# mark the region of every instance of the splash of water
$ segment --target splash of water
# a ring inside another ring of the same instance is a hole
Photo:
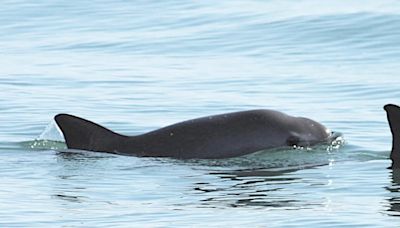
[[[66,149],[65,140],[61,131],[58,126],[53,119],[46,127],[40,135],[33,141],[29,142],[29,147],[32,149],[49,149],[53,150],[62,149]]]
[[[36,140],[47,140],[52,141],[65,142],[63,135],[61,131],[58,126],[54,120],[52,120],[46,127]]]

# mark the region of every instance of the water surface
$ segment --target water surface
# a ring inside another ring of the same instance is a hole
[[[154,1],[37,1],[3,1],[0,14],[0,227],[176,227],[199,226],[338,227],[395,227],[399,224],[400,200],[398,174],[388,169],[391,137],[382,106],[387,103],[400,103],[400,64],[400,3],[391,0],[375,1],[267,1],[202,2]],[[338,148],[317,147],[308,149],[270,151],[242,158],[210,161],[128,157],[88,152],[59,152],[64,144],[33,140],[56,135],[43,133],[57,113],[69,113],[87,118],[124,134],[135,135],[187,119],[226,112],[260,108],[276,109],[292,115],[312,118],[343,134],[346,143]]]

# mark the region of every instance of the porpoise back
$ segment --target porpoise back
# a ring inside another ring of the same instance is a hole
[[[126,136],[118,134],[90,121],[74,116],[66,114],[59,114],[54,118],[63,133],[68,148],[121,154],[125,155],[182,158],[180,159],[196,158],[215,159],[235,157],[267,149],[292,145],[306,146],[313,145],[327,140],[331,134],[329,130],[321,124],[307,118],[290,116],[274,110],[252,110],[209,116],[186,121],[175,124],[137,136]]]

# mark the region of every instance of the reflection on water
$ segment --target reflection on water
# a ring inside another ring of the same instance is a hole
[[[238,163],[235,159],[231,163],[225,162],[223,166],[217,166],[214,159],[209,161],[212,166],[205,166],[206,160],[202,160],[201,164],[197,161],[191,160],[185,161],[173,159],[156,158],[152,160],[160,164],[176,166],[180,165],[189,166],[193,166],[202,172],[201,176],[207,176],[214,181],[190,182],[192,191],[186,191],[186,197],[196,199],[196,202],[190,201],[190,204],[200,208],[205,207],[217,208],[232,207],[255,207],[292,209],[309,208],[319,204],[308,200],[301,200],[294,194],[288,194],[287,189],[293,188],[290,186],[302,184],[303,180],[298,176],[292,174],[299,170],[310,169],[318,167],[323,165],[317,164],[312,164],[293,167],[267,168],[249,168],[249,158],[241,165],[243,168],[238,169]],[[87,184],[78,184],[84,170],[96,169],[95,172],[101,172],[102,166],[109,159],[115,159],[119,160],[122,156],[103,153],[99,153],[76,150],[69,150],[65,151],[57,152],[57,161],[59,169],[55,176],[59,181],[56,182],[58,191],[52,196],[58,199],[77,203],[81,203],[89,198],[84,197]],[[180,206],[184,206],[184,204],[174,203],[171,205]],[[125,170],[132,173],[135,167]],[[90,180],[90,174],[83,174]],[[67,185],[69,190],[62,191]],[[255,162],[258,156],[253,156]],[[263,165],[268,167],[268,162]]]
[[[391,193],[387,200],[390,206],[388,209],[389,215],[394,216],[400,216],[400,169],[392,169],[391,172],[391,185],[385,188]]]
[[[200,204],[201,206],[218,207],[228,206],[231,207],[264,207],[279,208],[294,209],[305,205],[309,202],[302,202],[294,198],[292,199],[284,199],[278,195],[280,195],[279,191],[284,190],[285,187],[290,188],[290,184],[300,181],[302,180],[297,177],[292,177],[288,174],[296,170],[273,171],[260,169],[258,170],[231,170],[212,172],[208,174],[218,176],[224,183],[229,182],[229,184],[223,184],[217,187],[213,185],[216,183],[194,183],[197,185],[194,188],[195,192],[203,197]]]
[[[52,184],[53,192],[51,197],[60,201],[62,207],[68,206],[69,203],[87,204],[91,202],[96,196],[90,193],[93,191],[94,184],[93,181],[99,173],[103,172],[102,168],[105,161],[115,158],[115,156],[111,154],[101,153],[96,153],[88,151],[76,150],[60,150],[56,152],[57,169],[52,174],[54,178]],[[109,201],[101,201],[98,203],[111,204]]]
[[[124,221],[137,218],[137,214],[143,210],[142,217],[170,211],[181,216],[190,215],[188,219],[197,214],[209,215],[209,210],[233,213],[230,218],[233,222],[242,213],[251,218],[255,213],[259,216],[271,213],[275,216],[285,213],[291,214],[295,218],[303,218],[303,214],[310,211],[337,216],[341,213],[359,213],[353,209],[362,208],[367,211],[372,210],[397,217],[399,214],[399,175],[393,176],[393,183],[388,183],[383,179],[387,171],[380,169],[387,159],[375,162],[376,157],[368,162],[362,155],[360,161],[341,161],[328,164],[304,164],[296,167],[268,167],[268,159],[264,160],[264,167],[250,167],[251,159],[247,157],[242,165],[236,161],[231,163],[227,162],[217,165],[216,161],[210,160],[208,166],[204,160],[200,162],[191,160],[185,161],[166,158],[139,158],[92,152],[67,150],[59,152],[49,151],[29,151],[23,167],[29,170],[31,161],[49,165],[42,170],[50,170],[43,173],[33,174],[32,183],[39,184],[44,177],[44,189],[40,194],[47,199],[46,204],[49,209],[41,207],[47,213],[62,210],[77,221],[89,215],[98,214],[97,220],[107,219],[110,213],[115,216],[114,221],[122,216]],[[384,193],[379,192],[379,188],[385,185],[389,186],[383,205],[379,200]],[[251,158],[261,166],[262,157],[266,156],[265,152]],[[283,151],[281,156],[286,157],[285,153],[296,152],[295,150]],[[3,170],[3,175],[7,178],[10,174]],[[30,191],[31,187],[23,190],[23,194]],[[99,212],[104,208],[110,208],[107,212]],[[312,216],[305,215],[304,219],[312,219]],[[133,212],[130,216],[126,215],[127,211]],[[313,151],[318,155],[323,152]],[[383,206],[389,204],[390,208]]]
[[[79,196],[75,196],[60,194],[56,194],[55,193],[54,198],[67,201],[70,203],[82,203],[83,199],[83,197]]]
[[[107,153],[103,153],[80,150],[70,149],[66,149],[64,150],[58,150],[57,153],[57,158],[59,162],[63,165],[70,164],[85,163],[92,164],[100,159],[107,158],[111,158],[115,156],[115,155]]]

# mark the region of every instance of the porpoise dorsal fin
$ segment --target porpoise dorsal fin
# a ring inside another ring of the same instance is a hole
[[[400,107],[396,105],[392,104],[388,104],[384,106],[384,110],[387,112],[387,116],[392,135],[392,149],[390,157],[392,161],[392,165],[391,168],[399,169],[400,167]]]
[[[104,152],[113,152],[119,149],[114,147],[119,144],[114,141],[119,140],[123,137],[127,137],[116,133],[90,121],[72,115],[66,114],[59,114],[54,117],[57,124],[63,133],[68,149],[74,149],[95,151]]]

